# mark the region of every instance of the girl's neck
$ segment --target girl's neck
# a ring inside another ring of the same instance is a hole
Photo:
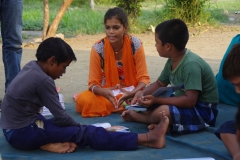
[[[111,44],[112,47],[115,54],[120,54],[118,53],[122,52],[123,45],[123,41],[120,42]]]

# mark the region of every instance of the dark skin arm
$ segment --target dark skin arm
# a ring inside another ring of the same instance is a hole
[[[116,109],[117,107],[117,101],[115,96],[113,95],[112,90],[117,89],[119,89],[119,85],[117,85],[114,87],[105,88],[101,88],[97,85],[93,85],[90,87],[90,91],[92,91],[92,87],[93,89],[94,94],[102,96],[109,100],[115,107]]]
[[[124,101],[130,98],[134,97],[135,94],[139,91],[146,86],[146,84],[142,82],[141,82],[134,88],[135,89],[130,92],[127,91],[123,89],[119,89],[121,90],[122,93],[123,91],[123,95],[119,98],[118,102],[118,106],[120,106],[123,102]]]
[[[158,98],[160,97],[155,97],[151,95],[144,96],[137,101],[143,106],[147,108],[148,107],[152,106],[154,104],[159,104],[161,105],[168,104],[182,108],[190,108],[194,107],[197,101],[198,96],[199,92],[195,90],[187,90],[183,96],[175,97],[169,97],[163,98],[165,97]]]
[[[142,97],[144,95],[150,95],[156,91],[159,87],[166,87],[167,85],[163,83],[158,80],[156,82],[152,83],[142,91],[138,91],[135,95],[131,102],[131,104],[138,104],[138,99]]]
[[[151,106],[154,104],[159,104],[161,105],[168,104],[179,107],[190,108],[194,107],[197,101],[199,93],[199,91],[195,90],[191,90],[185,91],[185,92],[183,96],[175,97],[165,97],[167,98],[161,97],[155,97],[151,95],[154,91],[160,87],[165,87],[166,85],[158,80],[157,81],[153,83],[148,87],[143,90],[142,93],[137,93],[133,100],[134,100],[146,108]]]
[[[116,108],[118,108],[121,104],[124,101],[129,98],[132,98],[135,94],[138,91],[145,87],[146,85],[147,84],[141,82],[136,86],[138,87],[135,87],[133,91],[129,92],[121,88],[120,87],[120,85],[116,85],[115,87],[104,88],[100,88],[97,84],[96,86],[94,85],[93,84],[90,88],[91,91],[93,87],[93,90],[94,94],[103,96],[104,97],[110,101],[115,107]],[[113,95],[112,90],[114,90],[115,89],[119,89],[123,92],[123,94],[117,102],[117,100],[115,96]]]

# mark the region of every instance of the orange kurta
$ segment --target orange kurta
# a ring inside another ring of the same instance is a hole
[[[104,88],[116,86],[118,84],[120,84],[119,76],[113,50],[110,43],[106,37],[104,39],[104,43],[101,41],[95,44],[92,48],[90,57],[89,74],[88,86],[89,88],[93,85],[98,85]],[[133,37],[135,41],[135,51],[133,54],[132,43],[132,37],[125,34],[122,52],[122,57],[124,80],[127,87],[132,85],[137,86],[141,82],[148,84],[149,82],[149,77],[147,69],[145,55],[143,47],[139,39]],[[76,108],[77,112],[81,113],[83,117],[88,117],[105,116],[115,111],[114,107],[105,97],[96,95],[89,90],[81,93],[77,96],[76,101]],[[101,64],[104,62],[104,65]],[[100,52],[103,51],[103,53]]]

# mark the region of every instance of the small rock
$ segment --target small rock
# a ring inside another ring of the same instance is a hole
[[[29,43],[28,43],[22,47],[35,47],[35,44],[31,42]]]
[[[58,34],[57,34],[54,36],[60,38],[64,40],[64,34],[60,33]]]
[[[227,14],[229,13],[228,10],[224,10],[224,13]]]
[[[33,42],[40,43],[42,42],[42,38],[37,38],[33,39],[35,41]]]

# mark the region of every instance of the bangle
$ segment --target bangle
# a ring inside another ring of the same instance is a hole
[[[94,88],[97,87],[102,88],[98,85],[94,85],[91,89],[91,91],[95,94],[94,92]]]

